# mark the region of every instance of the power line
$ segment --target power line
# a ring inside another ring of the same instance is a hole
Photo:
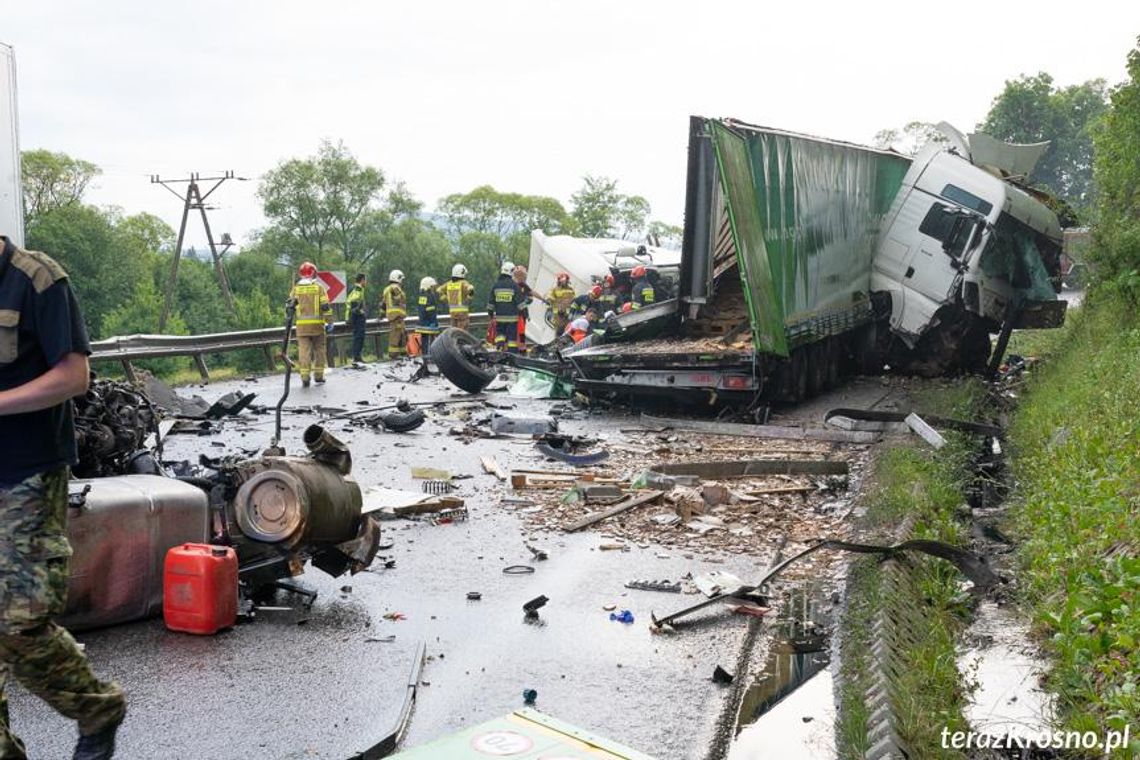
[[[228,233],[223,233],[221,241],[223,247],[220,253],[215,243],[208,219],[207,210],[215,207],[207,206],[205,202],[225,181],[232,179],[245,181],[246,177],[237,177],[231,169],[221,175],[204,177],[195,172],[187,178],[164,180],[158,175],[150,175],[150,182],[162,186],[183,202],[183,211],[165,294],[163,310],[160,317],[159,332],[164,331],[172,308],[182,250],[189,214],[193,209],[200,212],[220,288],[228,310],[232,314],[236,314],[236,308],[225,270],[222,256],[234,244]],[[188,184],[184,195],[170,186],[183,183]],[[203,194],[198,186],[200,182],[215,183]]]

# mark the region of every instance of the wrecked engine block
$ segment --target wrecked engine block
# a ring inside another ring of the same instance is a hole
[[[380,542],[379,522],[362,513],[362,494],[358,484],[351,476],[351,455],[346,446],[318,425],[309,426],[303,436],[310,453],[308,457],[269,455],[256,459],[233,458],[211,464],[215,473],[205,479],[214,484],[210,491],[214,522],[214,542],[233,545],[239,557],[239,575],[249,588],[256,589],[300,573],[306,560],[333,577],[362,570],[372,562]]]
[[[159,413],[146,397],[125,383],[108,380],[94,380],[85,395],[74,399],[73,404],[78,454],[78,463],[73,469],[73,477],[82,478],[106,477],[136,472],[131,465],[136,458],[150,456],[144,449],[147,437],[158,430]]]

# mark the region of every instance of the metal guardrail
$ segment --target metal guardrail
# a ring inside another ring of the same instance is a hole
[[[260,348],[264,352],[267,368],[276,372],[285,327],[281,327],[187,336],[159,335],[135,335],[114,337],[92,343],[91,362],[119,361],[128,379],[135,380],[132,362],[147,359],[178,357],[192,357],[203,380],[209,381],[209,372],[204,355]],[[381,339],[389,333],[388,319],[373,318],[366,321],[366,336],[372,336],[377,356],[381,354]],[[351,339],[352,327],[348,322],[336,322],[329,338],[330,346],[338,340]],[[486,330],[489,320],[486,314],[472,312],[469,326],[477,333]],[[450,326],[450,315],[440,315],[439,320],[441,329]],[[408,317],[405,323],[410,332],[419,322],[417,317]]]

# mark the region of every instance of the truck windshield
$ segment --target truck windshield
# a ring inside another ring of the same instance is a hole
[[[1048,270],[1059,262],[1060,244],[1039,233],[1006,213],[1002,213],[979,261],[980,268],[987,276],[1005,278],[1029,300],[1054,300],[1056,292]]]

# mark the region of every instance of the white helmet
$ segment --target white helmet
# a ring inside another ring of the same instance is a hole
[[[437,283],[433,277],[429,276],[425,276],[420,282],[419,289],[423,291],[436,287]]]
[[[458,263],[453,266],[452,271],[452,278],[466,278],[468,273],[467,269],[462,263]]]
[[[404,273],[400,270],[396,269],[392,270],[389,276],[389,281],[399,284],[402,284],[405,278]]]
[[[504,275],[512,276],[515,266],[513,263],[508,261],[504,261],[500,269],[500,273]]]

